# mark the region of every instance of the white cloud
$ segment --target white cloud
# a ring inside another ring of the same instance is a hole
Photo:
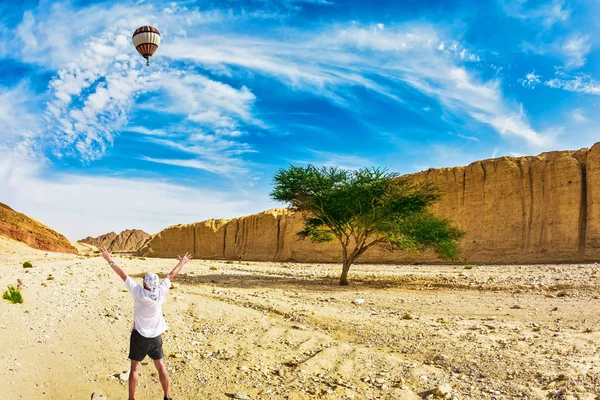
[[[0,144],[4,143],[20,141],[24,137],[33,137],[40,127],[40,122],[37,117],[36,111],[39,111],[39,96],[32,93],[29,82],[24,80],[11,87],[6,87],[0,86]]]
[[[472,136],[461,134],[460,133],[454,134],[450,132],[449,131],[449,135],[456,136],[463,139],[470,141],[473,141],[478,142],[479,140],[479,138]]]
[[[539,22],[544,27],[549,28],[558,22],[563,23],[569,20],[572,13],[571,9],[566,5],[564,1],[556,0],[541,4],[530,2],[526,0],[501,0],[500,2],[506,14],[514,18],[526,20],[531,20]],[[536,4],[532,7],[528,7],[528,4]]]
[[[568,68],[576,68],[585,65],[587,56],[591,48],[589,35],[574,35],[563,42],[560,46],[559,52],[561,53],[565,60],[565,66]]]
[[[135,228],[142,229],[150,233],[155,233],[172,224],[196,222],[212,218],[231,218],[249,214],[273,207],[266,195],[232,190],[195,189],[154,179],[127,179],[98,176],[93,177],[73,174],[60,174],[51,178],[42,175],[44,168],[37,155],[0,148],[0,183],[2,190],[1,201],[64,234],[71,240],[77,240],[89,235],[96,236],[107,232]]]
[[[573,92],[596,95],[600,95],[600,82],[595,80],[588,75],[583,73],[572,76],[560,71],[558,71],[555,78],[545,81],[545,85],[546,85],[552,88],[561,89]]]
[[[142,160],[150,162],[189,168],[199,169],[222,175],[228,175],[245,173],[249,170],[226,162],[216,163],[212,161],[206,161],[195,159],[160,159],[148,157],[143,157]]]
[[[533,71],[526,75],[525,79],[520,79],[519,81],[522,85],[523,86],[529,88],[535,88],[538,83],[539,85],[541,76],[540,75],[536,75]]]
[[[323,151],[308,148],[303,150],[306,150],[311,155],[310,160],[293,160],[292,163],[311,164],[322,166],[336,166],[343,169],[354,170],[374,166],[378,164],[366,157],[347,154],[342,154]]]
[[[571,116],[572,120],[576,123],[582,123],[591,121],[584,115],[584,111],[580,108],[576,108],[578,109],[574,109],[571,113]]]
[[[565,38],[561,37],[549,43],[544,42],[535,44],[524,42],[522,48],[526,51],[541,55],[548,55],[559,58],[565,68],[572,69],[583,67],[586,63],[588,54],[591,50],[590,37],[587,35],[577,34],[573,34]]]

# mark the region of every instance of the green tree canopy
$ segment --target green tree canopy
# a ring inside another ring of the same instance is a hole
[[[318,168],[312,165],[304,167],[291,166],[287,169],[279,170],[274,177],[274,188],[271,194],[272,199],[286,203],[293,209],[305,213],[305,226],[299,235],[315,242],[338,240],[342,248],[343,262],[340,285],[348,285],[347,275],[351,265],[368,249],[376,245],[392,250],[424,251],[431,248],[443,259],[456,259],[460,253],[456,242],[464,235],[462,231],[452,226],[450,221],[434,215],[429,207],[440,198],[440,191],[430,183],[417,185],[405,178],[378,168],[366,168],[354,171],[333,167]]]

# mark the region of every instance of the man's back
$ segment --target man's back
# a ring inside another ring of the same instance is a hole
[[[131,277],[127,276],[125,282],[125,286],[131,294],[134,300],[134,329],[138,331],[144,337],[150,338],[158,336],[168,329],[168,325],[164,319],[162,312],[162,307],[171,284],[170,280],[166,278],[162,280],[155,293],[151,292],[135,282]]]

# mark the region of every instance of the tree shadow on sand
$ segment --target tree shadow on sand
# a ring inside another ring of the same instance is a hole
[[[215,285],[221,288],[261,289],[276,289],[294,291],[339,292],[353,291],[367,289],[383,289],[434,290],[448,289],[459,290],[482,290],[481,287],[475,288],[467,284],[462,284],[455,282],[451,282],[443,278],[433,276],[429,277],[409,274],[390,277],[357,277],[351,280],[349,286],[339,286],[339,276],[328,276],[314,277],[276,274],[246,273],[224,273],[196,274],[181,274],[175,279],[178,283],[197,286],[202,285]],[[509,290],[510,288],[504,287],[500,288],[485,288],[489,290]],[[144,274],[131,275],[140,279]]]
[[[541,291],[535,285],[514,283],[495,284],[491,283],[479,283],[475,285],[471,283],[461,281],[449,276],[427,276],[411,274],[405,274],[394,276],[369,277],[359,276],[350,280],[350,286],[339,286],[339,276],[301,276],[283,273],[277,274],[239,272],[237,273],[224,272],[220,273],[194,274],[179,274],[175,282],[190,285],[215,285],[222,288],[260,289],[276,289],[294,291],[341,292],[369,289],[395,289],[418,290],[449,290],[499,292],[524,291]],[[555,285],[547,288],[541,292],[553,293],[566,290],[591,291],[597,290],[597,285]],[[131,275],[140,279],[146,274]]]

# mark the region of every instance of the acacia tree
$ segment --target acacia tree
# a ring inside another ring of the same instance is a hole
[[[315,242],[339,241],[342,248],[342,271],[339,285],[348,285],[347,277],[351,266],[367,249],[377,245],[389,250],[421,251],[432,249],[443,259],[456,259],[460,253],[456,242],[465,234],[448,221],[435,215],[430,211],[430,206],[440,198],[440,192],[434,185],[427,183],[418,185],[398,175],[379,168],[366,168],[354,171],[333,167],[318,168],[312,165],[304,167],[291,166],[287,169],[279,170],[274,177],[274,188],[270,195],[272,199],[286,203],[294,210],[304,213],[304,229],[297,234],[302,238],[308,238]]]

